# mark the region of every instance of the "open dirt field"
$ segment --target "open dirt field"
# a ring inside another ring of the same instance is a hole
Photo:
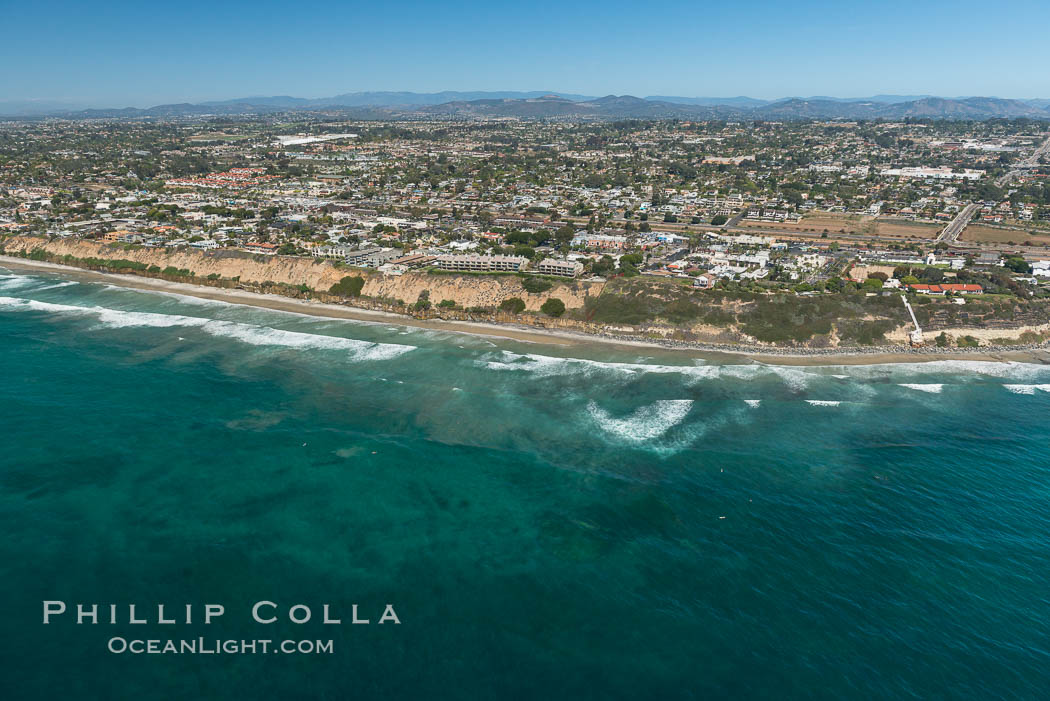
[[[912,222],[904,220],[886,219],[877,220],[876,231],[877,235],[887,237],[930,239],[937,237],[943,229],[941,225]]]
[[[871,233],[874,229],[874,223],[871,217],[852,217],[829,215],[822,215],[815,217],[805,217],[799,222],[769,222],[742,220],[737,226],[762,230],[771,230],[798,231],[802,233],[821,234],[826,230],[829,235],[844,233],[848,234]]]
[[[1001,229],[984,225],[977,224],[966,226],[960,237],[961,241],[970,242],[1008,244],[1015,244],[1020,245],[1032,240],[1037,246],[1050,244],[1050,233],[1044,232],[1030,232],[1007,229]]]
[[[824,213],[814,215],[807,215],[799,223],[790,225],[792,228],[822,232],[826,229],[829,234],[840,233],[874,233],[874,219],[870,217],[864,217],[853,215],[840,215]]]
[[[786,222],[782,223],[743,221],[738,226],[763,230],[797,231],[801,233],[819,234],[826,233],[833,238],[836,234],[861,235],[906,239],[931,239],[936,237],[944,227],[935,224],[915,223],[907,221],[891,219],[878,219],[869,216],[822,214],[806,216],[799,223]]]

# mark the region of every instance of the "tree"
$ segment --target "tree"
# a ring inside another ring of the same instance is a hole
[[[880,290],[883,285],[883,281],[877,278],[869,277],[863,284],[863,288],[867,291],[873,291]]]
[[[620,269],[625,277],[632,277],[639,274],[638,266],[642,264],[643,260],[641,253],[632,253],[621,256],[619,261]]]
[[[429,290],[422,290],[419,294],[414,306],[416,310],[427,310],[432,306],[429,297]]]
[[[714,226],[720,226],[726,224],[729,218],[725,215],[717,215],[712,218],[711,223]]]
[[[1005,267],[1016,273],[1023,274],[1031,274],[1032,268],[1023,257],[1017,256],[1012,256],[1005,259],[1004,264]]]
[[[514,296],[503,301],[499,306],[499,310],[517,314],[519,314],[525,310],[525,302],[521,299]]]
[[[570,244],[575,235],[575,228],[570,224],[566,224],[557,230],[554,235],[554,239],[558,248],[567,248]]]
[[[560,299],[552,297],[545,301],[541,307],[541,312],[552,317],[560,317],[565,311],[565,304]]]
[[[531,277],[527,277],[522,280],[522,286],[528,293],[540,293],[551,289],[552,283],[541,278]]]
[[[941,269],[934,267],[927,267],[922,270],[919,276],[922,281],[931,284],[938,284],[943,280],[944,274]]]
[[[591,265],[591,270],[595,275],[604,276],[611,272],[615,266],[615,261],[610,255],[603,255],[601,259],[594,261]]]
[[[341,296],[356,297],[360,297],[365,282],[364,278],[360,276],[346,276],[341,279],[340,282],[332,286],[329,291],[332,294]]]

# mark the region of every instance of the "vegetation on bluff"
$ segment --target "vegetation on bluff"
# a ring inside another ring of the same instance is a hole
[[[886,342],[885,334],[910,322],[897,293],[868,295],[864,289],[807,295],[786,291],[770,292],[735,286],[713,290],[701,290],[672,283],[635,279],[611,283],[600,296],[589,299],[583,309],[572,312],[573,318],[604,325],[661,326],[682,329],[701,326],[734,331],[765,343],[788,345],[828,343],[834,335],[844,345],[872,345]],[[1042,324],[1050,321],[1050,305],[1044,299],[968,299],[964,306],[934,302],[930,297],[912,295],[916,315],[924,328],[943,328],[955,325],[1000,325],[1020,322]]]
[[[521,284],[526,291],[533,294],[545,292],[551,289],[553,285],[550,281],[535,277],[530,276],[523,279]]]
[[[911,325],[897,292],[852,284],[805,291],[766,287],[760,284],[723,282],[715,290],[703,290],[677,281],[639,277],[618,278],[605,285],[600,294],[586,297],[582,307],[568,308],[563,298],[551,297],[532,313],[521,296],[492,301],[487,305],[458,304],[444,294],[431,301],[429,289],[421,291],[413,303],[382,295],[369,298],[367,303],[396,312],[457,318],[460,314],[485,317],[501,312],[528,317],[568,318],[595,332],[611,326],[619,332],[722,342],[746,342],[749,338],[764,343],[788,346],[876,345],[887,342],[886,333]],[[1040,342],[1044,336],[1040,328],[1050,322],[1050,298],[1009,294],[1016,282],[1001,279],[1001,273],[968,274],[987,289],[1001,292],[966,298],[963,305],[930,296],[910,294],[917,319],[936,344],[964,346],[975,341],[965,334],[937,335],[938,331],[965,328],[1008,329],[1026,326],[1036,329],[1025,342]],[[54,253],[39,245],[18,248],[8,245],[6,254],[105,272],[124,273],[226,288],[237,287],[307,298],[315,292],[310,286],[268,281],[241,284],[240,277],[222,277],[219,273],[198,274],[192,269],[146,263],[120,258],[79,257]],[[327,290],[331,295],[347,299],[363,298],[364,275],[347,275]],[[555,288],[547,279],[524,277],[521,285],[532,295]],[[900,269],[902,279],[913,273],[929,277],[925,270]],[[1005,333],[996,345],[1007,345],[1012,341]],[[869,281],[883,283],[877,275]]]
[[[566,310],[564,302],[557,298],[551,297],[541,305],[540,311],[545,314],[552,317],[559,317],[563,315]]]
[[[329,293],[335,295],[347,297],[360,297],[365,281],[362,276],[345,276],[337,283],[330,288]]]
[[[509,312],[516,314],[520,314],[525,310],[526,306],[525,302],[520,298],[516,297],[512,297],[505,300],[499,305],[499,310]]]

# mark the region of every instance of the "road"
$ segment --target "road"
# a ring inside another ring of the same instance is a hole
[[[1033,153],[1023,160],[1013,165],[1010,171],[996,179],[996,185],[1001,186],[1007,183],[1014,177],[1030,168],[1037,166],[1040,158],[1050,152],[1050,137],[1048,137]]]
[[[964,229],[978,208],[978,204],[970,203],[963,208],[949,224],[948,224],[937,238],[935,243],[943,243],[953,244]]]
[[[745,216],[747,212],[745,209],[728,220],[722,226],[721,224],[721,229],[726,230],[732,229],[736,227],[739,223]]]

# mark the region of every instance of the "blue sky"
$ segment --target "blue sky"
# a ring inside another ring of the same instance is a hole
[[[366,90],[551,90],[587,94],[780,97],[795,95],[865,96],[879,93],[1050,97],[1050,2],[1031,0],[990,2],[927,0],[872,2],[810,0],[706,3],[665,0],[643,2],[565,0],[505,3],[475,1],[365,3],[307,0],[289,3],[266,0],[147,2],[0,1],[6,28],[0,51],[0,100],[45,99],[103,106],[148,106],[156,103],[285,94],[310,98]]]

